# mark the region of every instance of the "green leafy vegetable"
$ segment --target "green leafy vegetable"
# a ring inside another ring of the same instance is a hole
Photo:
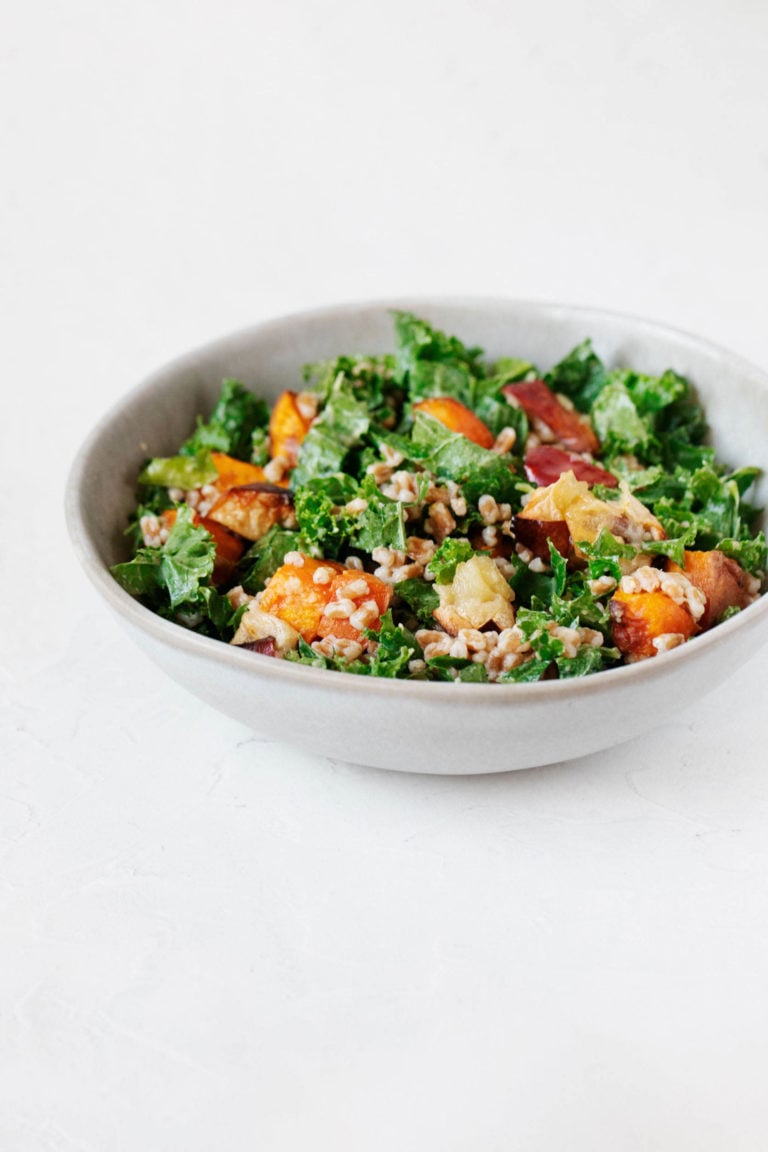
[[[342,472],[308,481],[295,492],[295,512],[302,539],[312,552],[319,556],[335,559],[348,544],[355,529],[356,519],[354,514],[346,511],[345,505],[356,496],[357,485],[353,478]]]
[[[649,429],[640,416],[624,381],[619,378],[611,378],[602,388],[592,407],[592,419],[594,428],[603,447],[609,455],[622,452],[642,452],[649,440]]]
[[[439,547],[428,565],[428,573],[432,575],[436,584],[449,584],[453,581],[458,564],[468,561],[476,553],[471,544],[466,540],[446,538]]]
[[[456,337],[447,334],[409,313],[397,312],[395,316],[396,354],[396,377],[407,389],[411,402],[439,396],[455,398],[469,407],[473,406],[475,379],[485,373],[480,361],[481,349],[467,347]]]
[[[295,491],[315,479],[343,472],[345,461],[352,447],[359,444],[370,426],[371,418],[366,406],[358,400],[352,387],[341,372],[333,384],[325,407],[310,428],[299,450],[298,463],[291,477],[291,486]]]
[[[227,598],[215,589],[211,582],[215,559],[215,542],[205,528],[194,524],[192,511],[185,505],[179,505],[175,521],[163,546],[155,548],[138,548],[132,560],[112,567],[112,574],[129,593],[142,599],[157,612],[195,630],[225,640],[231,638],[243,609],[233,610]]]
[[[243,557],[240,564],[242,586],[247,593],[255,594],[263,590],[267,581],[283,563],[287,553],[295,550],[299,547],[300,539],[297,532],[274,524],[264,536],[250,547]]]
[[[422,625],[430,627],[435,625],[433,613],[439,605],[439,596],[430,583],[420,578],[413,578],[398,582],[396,590],[398,597],[404,602]]]
[[[372,476],[365,476],[359,490],[358,497],[367,501],[367,507],[358,515],[353,527],[353,536],[355,547],[361,551],[370,553],[376,548],[382,546],[403,550],[406,546],[406,535],[403,503],[390,498],[380,492]]]
[[[607,371],[603,363],[594,351],[591,340],[585,340],[554,366],[544,377],[546,383],[555,391],[563,394],[570,398],[578,409],[588,413],[608,381]]]
[[[167,540],[163,546],[160,567],[161,578],[167,589],[172,609],[185,602],[194,601],[201,584],[210,580],[215,562],[215,545],[210,534],[203,528],[194,524],[191,511],[185,504],[179,508]]]
[[[366,630],[365,634],[371,645],[371,653],[369,661],[370,674],[389,678],[393,678],[406,668],[413,658],[420,655],[420,649],[415,639],[402,624],[394,624],[391,611],[387,611],[382,617],[380,631]]]
[[[193,456],[204,451],[219,451],[246,461],[251,458],[253,434],[256,430],[267,426],[269,418],[269,409],[266,403],[258,398],[238,381],[226,378],[223,382],[220,396],[208,422],[204,423],[198,416],[197,429],[181,448],[181,454]]]
[[[515,477],[510,468],[509,461],[475,444],[459,433],[452,432],[437,420],[423,412],[417,412],[413,427],[413,442],[426,453],[422,463],[438,476],[448,477],[460,485],[468,501],[476,504],[482,494],[489,494],[499,502],[519,503]]]

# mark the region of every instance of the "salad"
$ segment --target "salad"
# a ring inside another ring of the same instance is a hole
[[[295,390],[282,392],[273,407],[233,378],[224,381],[215,407],[171,457],[149,459],[138,477],[137,509],[128,530],[133,542],[133,558],[111,568],[116,581],[155,612],[188,628],[264,656],[353,674],[408,679],[506,683],[587,675],[628,662],[657,657],[742,610],[761,594],[766,562],[766,536],[755,528],[758,509],[746,499],[759,470],[724,466],[707,443],[705,417],[687,380],[671,370],[654,377],[626,368],[608,369],[587,339],[547,371],[513,355],[489,363],[482,352],[409,313],[394,313],[394,352],[383,355],[347,355],[307,367]]]

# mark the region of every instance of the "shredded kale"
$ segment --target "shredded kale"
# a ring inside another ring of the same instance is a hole
[[[203,633],[227,640],[231,638],[242,610],[233,610],[227,598],[214,588],[211,581],[215,560],[215,544],[209,532],[201,526],[194,524],[191,510],[185,505],[180,505],[166,542],[160,547],[139,547],[131,561],[113,566],[111,572],[125,590],[140,598],[158,613]]]
[[[273,525],[262,538],[251,545],[240,562],[240,581],[244,590],[253,595],[263,590],[267,581],[282,564],[288,552],[297,550],[301,542],[298,532]]]
[[[399,421],[405,392],[396,379],[395,357],[391,355],[379,356],[340,356],[333,360],[307,365],[304,370],[304,377],[310,391],[315,395],[321,407],[327,404],[332,394],[335,382],[341,377],[345,380],[348,389],[358,402],[365,405],[373,424],[391,428]]]
[[[428,565],[428,573],[432,575],[436,584],[450,584],[453,580],[458,565],[471,559],[475,552],[471,544],[466,540],[446,538],[439,547]]]
[[[366,630],[365,634],[371,647],[369,663],[370,675],[395,678],[406,668],[411,660],[421,655],[420,649],[413,635],[401,624],[394,623],[391,611],[387,611],[381,618],[381,625],[378,631]]]
[[[396,589],[398,597],[404,602],[422,626],[431,627],[435,624],[433,613],[439,605],[439,596],[432,585],[425,580],[417,577],[399,582]]]
[[[367,407],[358,399],[352,386],[343,373],[339,373],[330,390],[326,404],[310,429],[299,450],[298,464],[291,477],[291,487],[296,490],[316,479],[343,472],[346,459],[351,449],[362,441],[372,421]]]
[[[578,409],[588,413],[608,381],[608,373],[603,363],[594,351],[591,340],[587,339],[576,347],[544,376],[544,380],[553,390],[569,397]]]
[[[447,334],[409,313],[397,312],[395,316],[395,333],[396,339],[395,374],[398,381],[406,388],[411,402],[439,396],[451,397],[473,408],[475,380],[485,374],[481,360],[482,350],[478,348],[468,348],[457,338]]]
[[[482,495],[489,494],[499,502],[519,504],[519,494],[516,487],[516,477],[512,470],[512,461],[483,448],[456,432],[452,432],[437,420],[423,412],[417,412],[413,428],[413,442],[426,452],[423,462],[436,476],[449,478],[459,484],[468,502],[476,503]]]
[[[364,477],[359,489],[357,498],[365,500],[367,505],[363,511],[357,515],[352,534],[355,547],[364,552],[370,553],[376,548],[382,546],[403,550],[406,546],[405,514],[403,504],[381,493],[371,475]]]
[[[199,416],[196,431],[184,444],[180,450],[182,455],[194,456],[205,451],[219,451],[246,461],[251,459],[254,432],[267,426],[269,419],[269,408],[265,401],[258,398],[241,383],[233,379],[223,380],[220,396],[208,422],[203,422]]]
[[[312,553],[318,556],[335,559],[348,544],[355,529],[355,515],[345,509],[346,504],[354,498],[357,492],[357,485],[353,478],[341,472],[310,480],[295,491],[295,512],[302,539]]]

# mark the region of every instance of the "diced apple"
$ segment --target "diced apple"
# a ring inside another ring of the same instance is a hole
[[[602,501],[593,494],[586,482],[577,480],[573,472],[569,471],[562,474],[555,483],[535,490],[519,514],[520,518],[538,520],[565,520],[578,555],[578,544],[584,542],[593,543],[603,529],[635,545],[641,545],[644,540],[659,540],[665,537],[663,527],[654,515],[626,487],[620,485],[622,495],[616,500]],[[646,563],[644,559],[638,557],[638,563]]]
[[[278,653],[277,645],[275,637],[271,636],[266,637],[238,645],[240,648],[260,654],[272,657],[276,657]]]
[[[514,520],[514,531],[516,540],[538,557],[549,564],[550,560],[549,541],[563,557],[568,557],[572,551],[572,542],[567,523],[563,520],[540,520],[516,516]]]
[[[508,384],[503,389],[504,394],[523,409],[530,418],[542,421],[562,443],[565,447],[577,452],[596,452],[600,445],[593,430],[586,420],[565,406],[543,380],[534,380]]]
[[[237,631],[231,643],[236,646],[243,646],[271,640],[280,652],[288,651],[297,648],[300,633],[286,620],[265,610],[253,600],[241,618]]]
[[[436,620],[453,636],[462,628],[479,629],[492,622],[499,630],[514,626],[513,591],[490,556],[475,555],[469,560],[457,565],[453,581],[449,584],[435,586],[440,598],[440,604],[433,614]]]

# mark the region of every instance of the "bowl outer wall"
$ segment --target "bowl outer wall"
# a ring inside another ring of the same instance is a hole
[[[513,301],[418,299],[335,307],[270,321],[201,348],[168,365],[131,392],[98,424],[74,461],[66,496],[70,532],[86,571],[134,637],[174,679],[217,708],[261,732],[336,758],[409,771],[456,773],[500,771],[563,760],[616,744],[657,726],[718,685],[764,642],[768,628],[768,597],[696,641],[658,659],[580,680],[507,686],[391,682],[329,674],[239,652],[163,621],[128,596],[109,575],[108,566],[127,556],[123,528],[135,502],[135,475],[146,456],[172,453],[189,432],[198,413],[210,410],[225,376],[236,376],[269,400],[285,387],[297,387],[302,364],[348,352],[376,352],[392,349],[391,308],[410,309],[495,355],[521,355],[546,368],[589,334],[605,361],[656,374],[670,367],[693,380],[707,410],[719,455],[727,462],[768,464],[768,377],[739,358],[694,337],[641,320],[588,309]]]

